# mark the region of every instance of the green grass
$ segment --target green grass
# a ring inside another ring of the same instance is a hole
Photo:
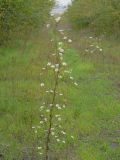
[[[120,66],[117,62],[117,58],[119,58],[119,55],[117,41],[116,43],[112,41],[103,39],[101,45],[103,48],[104,60],[104,64],[102,58],[97,57],[96,60],[95,54],[100,54],[97,52],[91,55],[91,53],[88,53],[87,57],[84,56],[86,45],[93,44],[96,40],[92,39],[92,43],[88,37],[86,41],[85,35],[75,35],[70,31],[69,35],[73,38],[73,46],[76,45],[82,44],[82,48],[80,45],[80,48],[76,47],[76,50],[68,50],[65,56],[65,58],[73,69],[73,75],[76,79],[80,86],[76,89],[73,87],[69,86],[70,105],[72,109],[71,118],[76,117],[73,123],[73,127],[79,135],[80,140],[77,139],[76,143],[79,147],[78,152],[81,159],[85,160],[89,160],[96,159],[94,160],[112,159],[116,160],[119,159],[120,153],[119,155],[120,150],[119,124],[120,116],[119,118],[120,108],[120,103],[118,99],[119,95],[119,91],[116,86],[119,81],[119,72]],[[113,55],[114,59],[111,58]]]
[[[73,69],[71,75],[64,74],[64,78],[60,82],[59,90],[65,94],[62,100],[67,104],[67,108],[60,112],[63,118],[62,126],[64,127],[67,133],[66,144],[62,145],[57,144],[53,145],[53,159],[56,157],[61,160],[119,160],[120,156],[120,139],[119,135],[120,131],[120,127],[119,123],[120,119],[120,107],[118,91],[119,77],[119,69],[120,67],[116,60],[119,55],[119,47],[116,42],[108,41],[104,39],[100,44],[104,49],[105,60],[98,56],[97,58],[95,54],[84,56],[86,46],[96,41],[88,39],[85,39],[83,35],[78,39],[72,37],[74,41],[72,45],[65,44],[65,52],[64,59],[68,64],[67,70]],[[51,72],[44,73],[42,77],[39,73],[42,73],[42,68],[47,63],[49,55],[53,50],[50,43],[49,44],[50,38],[49,36],[45,38],[44,33],[29,42],[23,54],[20,47],[8,48],[1,48],[0,51],[0,121],[0,152],[5,155],[5,160],[9,160],[25,158],[26,154],[21,152],[21,148],[37,146],[40,143],[35,140],[42,140],[39,138],[34,136],[34,132],[32,131],[31,127],[39,122],[39,108],[43,100],[49,101],[50,97],[43,98],[44,94],[40,87],[40,83],[44,81],[49,87],[53,85],[52,80]],[[80,86],[75,86],[68,77],[73,76],[75,80]],[[36,150],[27,150],[30,155],[36,154]],[[71,140],[70,135],[74,135],[75,139]],[[82,44],[80,49],[78,43]],[[116,58],[112,60],[111,56]],[[71,36],[73,34],[67,33]],[[61,103],[61,100],[57,100]]]

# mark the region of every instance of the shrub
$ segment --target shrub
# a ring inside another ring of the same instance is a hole
[[[116,6],[118,7],[115,7],[115,3],[111,3],[109,2],[107,3],[101,6],[103,7],[99,10],[98,16],[97,14],[96,18],[93,21],[91,25],[91,26],[95,28],[96,32],[100,34],[100,33],[104,33],[108,35],[112,35],[112,34],[116,35],[120,35],[120,29],[119,31],[120,27],[120,7]],[[111,2],[113,2],[112,0]]]
[[[31,30],[39,28],[43,25],[47,18],[51,7],[52,2],[51,2],[48,0],[34,0],[36,1],[30,0],[1,0],[0,3],[0,43],[7,42],[5,41],[9,40],[18,34],[22,36],[26,33],[32,32],[31,31]]]
[[[97,7],[97,1],[95,0],[96,1],[90,0],[75,0],[74,2],[73,0],[73,5],[69,7],[68,12],[68,17],[73,26],[74,27],[80,29],[78,28],[83,28],[89,26],[91,23],[96,13],[98,5]]]
[[[120,31],[119,32],[120,24],[120,1],[118,0],[108,0],[104,1],[98,0],[75,0],[74,2],[73,0],[73,5],[69,7],[68,13],[67,14],[70,21],[74,28],[81,29],[81,28],[90,27],[94,29],[97,33],[102,34],[104,33],[109,34],[109,35],[114,33],[115,34],[119,35]]]

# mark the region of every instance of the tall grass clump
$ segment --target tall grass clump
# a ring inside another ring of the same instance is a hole
[[[22,1],[14,0],[7,1],[5,0],[1,0],[0,3],[0,45],[5,44],[9,41],[10,41],[17,38],[22,39],[29,35],[33,30],[40,29],[48,18],[49,14],[52,4],[53,1],[45,0],[35,0],[37,1],[29,0],[20,0]]]
[[[115,35],[119,35],[120,33],[119,29],[120,27],[120,1],[118,0],[108,0],[104,1],[98,0],[74,0],[73,3],[73,5],[69,7],[68,13],[68,17],[70,21],[74,28],[79,29],[86,28],[84,27],[89,27],[99,34],[105,34],[110,35],[114,34]]]

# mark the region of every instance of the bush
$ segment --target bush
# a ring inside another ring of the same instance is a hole
[[[118,7],[118,8],[114,6],[114,3],[106,3],[106,4],[102,6],[101,11],[100,13],[99,11],[99,13],[93,21],[91,25],[91,26],[95,28],[96,32],[100,34],[100,33],[104,33],[108,35],[113,35],[111,34],[118,35],[119,37],[120,33],[120,7]]]
[[[120,1],[118,0],[108,0],[104,1],[98,0],[75,0],[74,2],[73,0],[73,5],[69,7],[68,13],[67,14],[70,21],[74,28],[81,29],[81,28],[90,27],[96,31],[97,33],[102,34],[104,33],[109,34],[109,35],[114,33],[115,34],[119,35],[120,31],[119,32],[120,24]]]
[[[20,33],[22,37],[25,33],[27,33],[31,32],[31,30],[39,28],[43,25],[48,17],[52,4],[53,3],[48,0],[26,0],[1,0],[0,3],[0,42],[1,44],[9,40],[15,36],[19,34],[20,37]]]
[[[90,0],[75,0],[74,2],[73,0],[73,5],[69,7],[68,12],[68,17],[73,26],[74,27],[79,29],[80,28],[88,27],[91,24],[94,17],[96,13],[98,5],[97,7],[97,1],[95,0],[96,1]]]

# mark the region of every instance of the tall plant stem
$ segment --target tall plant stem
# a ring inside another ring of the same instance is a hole
[[[58,75],[57,73],[56,78],[54,89],[53,97],[52,102],[52,106],[50,110],[49,120],[49,124],[47,136],[46,143],[46,152],[45,156],[46,154],[45,160],[48,160],[49,149],[51,148],[49,148],[50,140],[51,130],[52,126],[53,114],[53,110],[55,106],[56,92],[58,84],[58,77],[59,73]]]
[[[49,125],[47,134],[45,150],[45,160],[48,160],[49,158],[50,143],[50,139],[52,126],[53,120],[53,113],[55,105],[56,95],[56,93],[58,85],[59,76],[60,70],[56,73],[55,74],[55,82],[53,92],[52,104],[51,102],[52,105],[50,109],[49,120]],[[57,38],[56,36],[55,44],[56,53],[57,57],[56,58],[56,62],[59,63],[59,54],[57,48],[58,48],[57,43]],[[57,28],[57,23],[55,26],[55,31]],[[56,33],[54,34],[56,35]]]

